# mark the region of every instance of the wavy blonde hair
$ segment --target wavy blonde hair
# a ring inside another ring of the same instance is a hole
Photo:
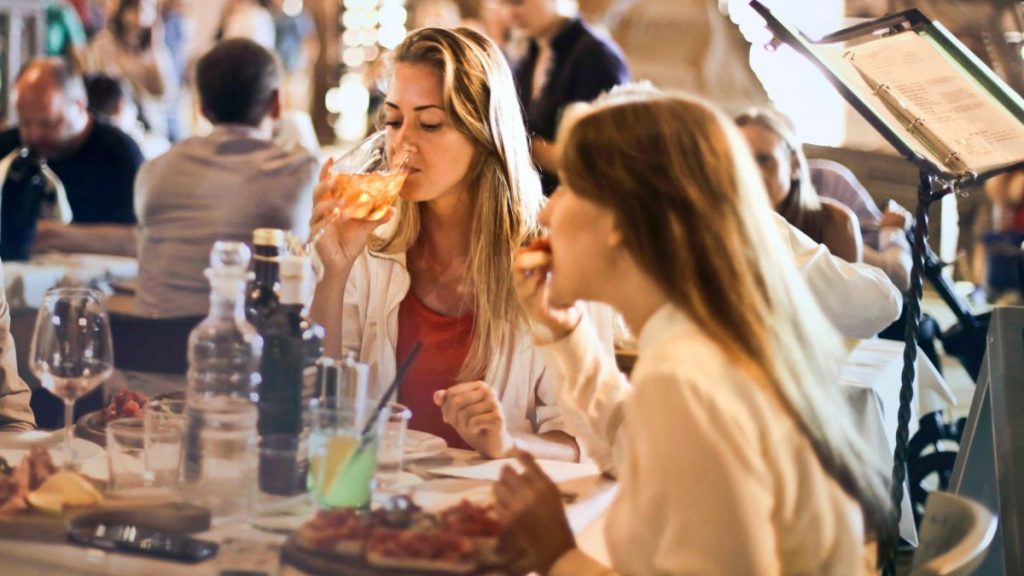
[[[735,125],[708,105],[695,100],[653,94],[646,97],[600,103],[574,121],[563,144],[562,179],[577,194],[613,211],[625,247],[645,273],[655,280],[674,304],[686,312],[739,368],[752,375],[789,414],[809,440],[823,468],[861,507],[868,527],[883,544],[892,541],[886,475],[881,463],[871,456],[854,427],[837,392],[838,364],[844,354],[841,341],[800,276],[775,226],[762,179],[747,146]]]
[[[468,262],[463,282],[472,295],[475,314],[472,344],[459,374],[460,381],[479,378],[486,373],[497,351],[507,345],[512,331],[509,326],[521,318],[522,311],[515,294],[511,267],[515,249],[538,234],[538,215],[544,201],[539,178],[531,158],[528,139],[512,75],[504,56],[492,41],[471,29],[424,28],[411,32],[392,55],[392,64],[415,64],[433,67],[442,74],[443,106],[451,124],[471,141],[474,149],[473,159],[466,177],[473,213]],[[389,254],[405,252],[417,242],[420,232],[420,206],[416,203],[399,201],[396,222],[381,236],[371,240],[370,250]]]

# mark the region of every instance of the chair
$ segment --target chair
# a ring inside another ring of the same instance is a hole
[[[995,535],[998,522],[996,517],[981,505],[971,500],[950,493],[935,491],[929,496],[920,532],[920,544],[915,554],[910,576],[965,576],[971,574],[982,562]]]
[[[191,331],[204,318],[200,316],[165,318],[150,318],[111,312],[109,316],[114,351],[115,367],[119,370],[175,375],[184,375],[187,371],[188,338]]]

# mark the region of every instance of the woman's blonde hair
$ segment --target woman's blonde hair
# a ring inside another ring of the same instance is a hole
[[[532,163],[527,135],[511,72],[502,53],[492,41],[471,29],[423,28],[410,33],[393,54],[393,64],[416,64],[434,67],[442,76],[443,106],[451,124],[473,144],[474,156],[465,180],[472,205],[472,226],[465,284],[472,296],[475,313],[473,341],[459,375],[460,381],[484,377],[497,351],[510,342],[509,323],[521,319],[521,309],[515,294],[511,266],[515,249],[538,233],[538,213],[544,201],[538,174]],[[396,221],[383,236],[372,240],[370,249],[382,253],[403,253],[415,244],[420,234],[420,207],[415,203],[399,201]]]
[[[693,100],[654,94],[644,99],[600,103],[574,122],[563,145],[562,179],[575,193],[613,211],[626,248],[645,273],[654,279],[674,304],[684,310],[733,361],[767,389],[806,435],[823,467],[862,508],[867,525],[882,542],[889,542],[891,526],[884,470],[863,445],[837,393],[838,365],[843,353],[841,342],[799,275],[775,225],[762,179],[745,142],[732,122],[706,104]]]

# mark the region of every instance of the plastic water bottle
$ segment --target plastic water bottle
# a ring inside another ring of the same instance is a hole
[[[209,507],[215,521],[242,520],[248,517],[256,485],[258,397],[259,367],[263,343],[255,328],[245,320],[245,291],[250,251],[243,243],[217,241],[211,253],[211,266],[205,272],[212,288],[209,315],[192,332],[189,339],[189,362],[185,437],[183,442],[182,489],[187,500]]]

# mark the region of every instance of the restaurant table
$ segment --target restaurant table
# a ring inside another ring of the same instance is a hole
[[[841,368],[840,378],[841,390],[851,407],[857,428],[862,432],[871,452],[882,458],[887,476],[892,467],[897,425],[904,344],[898,341],[879,339],[862,340],[852,349]],[[927,356],[919,348],[917,356],[916,376],[909,428],[910,437],[917,431],[920,416],[956,405],[956,398]],[[918,541],[908,491],[905,483],[899,536],[915,546]]]
[[[156,559],[152,557],[109,552],[70,544],[41,543],[24,540],[0,540],[1,571],[6,576],[24,576],[48,573],[73,574],[144,574],[148,576],[176,576],[184,573],[201,576],[215,576],[234,573],[298,576],[306,573],[280,562],[280,548],[286,538],[284,534],[262,531],[240,522],[217,526],[194,537],[220,542],[222,548],[214,558],[196,565]],[[478,479],[441,477],[433,472],[441,468],[486,463],[473,452],[448,449],[437,457],[408,463],[402,480],[413,489],[414,500],[428,509],[445,507],[466,498],[476,502],[490,499],[490,481]],[[596,466],[570,465],[577,478],[558,483],[560,490],[573,500],[566,505],[571,527],[580,537],[580,547],[598,557],[605,556],[603,534],[587,530],[607,511],[618,489],[614,480],[598,475]],[[105,476],[105,452],[83,462],[83,472],[91,476]]]
[[[137,260],[129,257],[97,254],[72,254],[55,252],[33,256],[29,261],[12,261],[3,263],[6,296],[12,310],[23,308],[39,308],[46,290],[57,285],[86,286],[112,282],[137,276],[138,268]]]

